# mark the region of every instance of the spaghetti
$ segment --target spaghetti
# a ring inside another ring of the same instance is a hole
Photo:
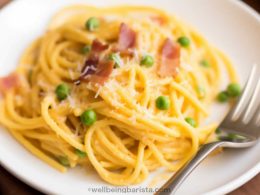
[[[59,12],[52,20],[46,33],[32,44],[25,52],[16,71],[2,81],[3,97],[0,103],[0,123],[7,128],[18,141],[31,152],[50,165],[62,172],[66,171],[68,167],[91,164],[103,180],[114,185],[128,185],[142,182],[148,176],[149,172],[159,167],[165,167],[171,171],[176,171],[196,153],[200,144],[206,143],[215,130],[216,124],[201,126],[202,121],[208,116],[208,106],[213,102],[221,82],[221,65],[225,66],[231,81],[236,81],[236,75],[230,62],[224,55],[213,47],[189,26],[161,11],[153,8],[126,6],[107,8],[98,8],[80,5],[66,8]]]

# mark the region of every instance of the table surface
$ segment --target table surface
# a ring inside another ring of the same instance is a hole
[[[41,194],[41,193],[32,188],[25,184],[24,183],[13,176],[2,167],[0,165],[0,194],[7,195],[26,195]],[[230,195],[256,195],[260,194],[260,174],[259,174],[250,181],[241,187],[229,194]],[[252,7],[259,12],[260,12],[260,1],[258,0],[243,0],[247,3]],[[0,0],[0,8],[7,3],[11,0]]]

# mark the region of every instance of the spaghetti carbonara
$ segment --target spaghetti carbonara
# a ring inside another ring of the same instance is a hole
[[[127,185],[139,183],[145,180],[150,172],[160,167],[164,167],[171,171],[176,171],[196,153],[200,145],[206,143],[214,133],[218,124],[200,125],[209,114],[208,106],[214,101],[221,82],[221,67],[225,67],[232,81],[236,82],[236,76],[230,63],[223,53],[214,48],[201,36],[189,26],[174,17],[154,8],[126,6],[106,8],[98,8],[80,5],[68,7],[59,12],[50,23],[45,34],[34,42],[25,52],[16,71],[7,77],[1,79],[0,88],[3,93],[0,108],[0,123],[7,128],[18,141],[32,153],[53,167],[62,172],[77,165],[91,164],[101,178],[112,185]]]

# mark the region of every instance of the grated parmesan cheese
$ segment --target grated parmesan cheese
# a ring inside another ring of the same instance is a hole
[[[47,83],[42,80],[37,80],[37,85],[38,85],[43,88],[49,88],[50,87]]]
[[[112,15],[108,15],[102,18],[107,22],[111,22],[114,21],[118,19],[118,16]]]
[[[76,104],[74,99],[69,95],[67,99],[68,99],[69,103],[71,108],[75,108]]]
[[[74,135],[77,137],[79,137],[79,132],[80,130],[78,125],[75,130]]]
[[[193,67],[189,64],[185,63],[182,63],[181,66],[182,68],[189,72],[193,71]]]
[[[94,97],[96,99],[99,95],[102,89],[102,86],[99,86],[97,91]]]
[[[79,73],[82,69],[82,63],[77,63],[77,71],[79,71]]]
[[[94,65],[91,65],[87,66],[82,74],[84,75],[87,74],[87,73],[89,70],[96,71],[97,69]],[[88,74],[87,76],[89,76]]]
[[[137,107],[138,111],[139,111],[145,115],[145,116],[149,118],[153,118],[153,114],[152,114],[151,110],[147,109],[148,108],[144,107],[139,104],[137,104]]]
[[[68,72],[71,80],[74,80],[74,74],[72,69],[69,69]]]
[[[134,124],[136,124],[137,121],[135,120],[137,120],[135,115],[133,114],[130,118],[129,116],[129,120]]]
[[[134,59],[135,61],[139,63],[140,60],[139,55],[137,49],[133,49]]]

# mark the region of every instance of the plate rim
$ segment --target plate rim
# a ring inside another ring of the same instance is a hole
[[[260,173],[260,162],[258,162],[258,163],[235,179],[223,185],[205,193],[203,194],[208,195],[213,195],[226,194],[240,187],[244,184],[250,180],[259,173]],[[0,165],[6,170],[19,180],[38,191],[48,194],[56,194],[55,190],[45,188],[40,185],[36,182],[32,181],[28,179],[22,174],[17,173],[15,169],[8,165],[8,163],[3,163],[2,159],[0,154]],[[240,9],[245,12],[256,20],[260,26],[260,13],[259,13],[254,9],[243,1],[239,0],[228,0],[230,4],[232,4],[236,6]],[[1,9],[0,8],[0,13],[12,6],[14,6],[18,1],[12,1],[6,5]]]
[[[249,181],[258,174],[260,173],[260,163],[259,161],[256,165],[243,174],[242,174],[234,180],[231,181],[226,184],[212,190],[206,193],[208,195],[226,194],[240,187]],[[245,12],[253,17],[259,24],[260,26],[260,14],[254,9],[243,1],[233,0],[229,0],[229,1],[237,6]]]

